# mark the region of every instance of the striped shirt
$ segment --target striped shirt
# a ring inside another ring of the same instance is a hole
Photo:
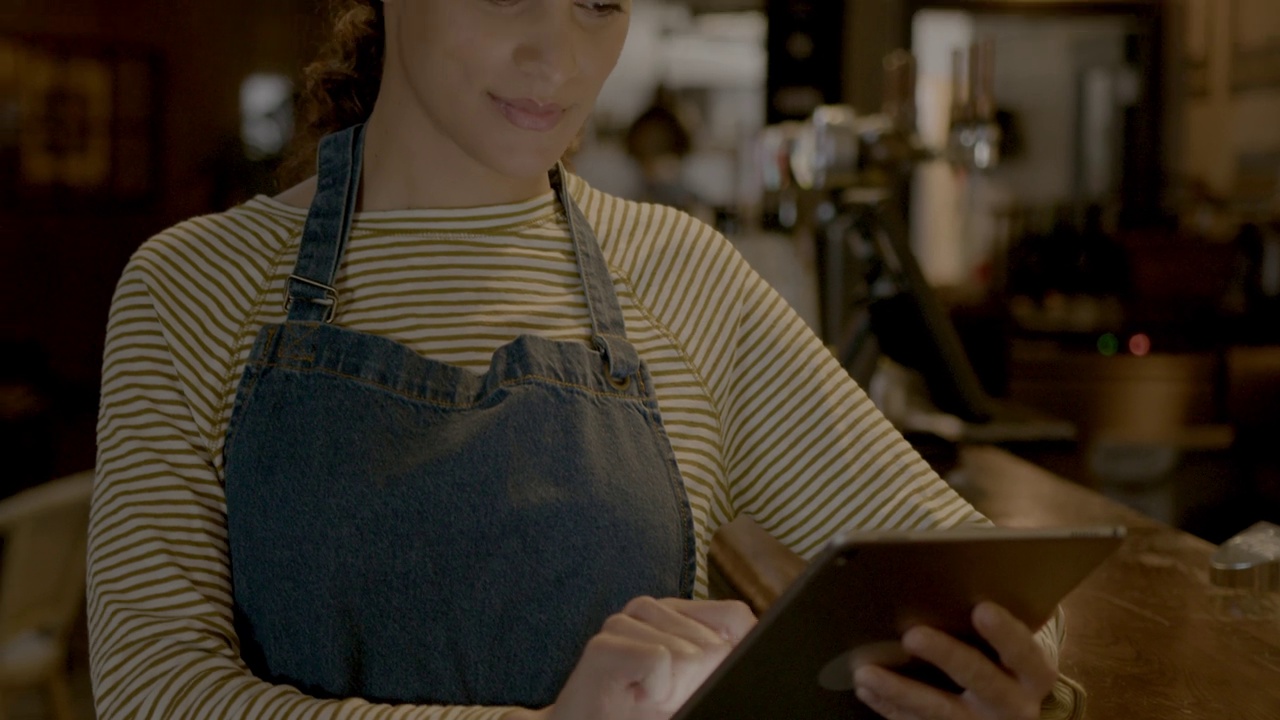
[[[497,718],[501,708],[385,706],[354,699],[320,700],[256,679],[241,662],[234,630],[223,490],[223,443],[238,383],[257,332],[266,323],[283,322],[283,285],[295,262],[305,212],[261,196],[229,211],[187,221],[149,240],[134,254],[119,283],[110,314],[103,373],[96,488],[90,529],[89,616],[94,693],[100,718]],[[706,548],[715,529],[744,512],[801,555],[810,556],[833,534],[846,528],[941,527],[984,520],[937,477],[883,417],[796,314],[715,231],[676,210],[614,199],[571,175],[568,186],[598,235],[632,342],[650,369],[661,411],[689,497],[698,545],[696,596],[706,597]],[[427,356],[483,373],[495,349],[524,333],[587,343],[590,323],[570,237],[552,193],[524,203],[473,209],[359,213],[337,280],[342,304],[338,325],[398,340]]]

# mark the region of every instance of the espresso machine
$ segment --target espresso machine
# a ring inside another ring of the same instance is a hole
[[[815,244],[821,308],[821,335],[851,376],[868,389],[885,356],[921,376],[933,407],[950,419],[951,439],[1000,441],[1004,439],[1072,439],[1076,429],[1069,423],[990,397],[982,386],[943,305],[924,276],[910,246],[905,212],[912,171],[922,162],[942,159],[981,173],[1000,162],[1001,129],[996,120],[994,93],[994,46],[983,41],[955,54],[950,129],[946,147],[930,148],[921,139],[917,126],[916,59],[903,49],[884,57],[885,88],[880,112],[861,116],[849,105],[820,105],[806,121],[784,123],[767,128],[761,138],[761,180],[783,227],[808,225]]]

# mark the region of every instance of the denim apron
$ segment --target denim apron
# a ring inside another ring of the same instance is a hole
[[[326,137],[320,146],[318,188],[304,228],[298,260],[287,287],[288,321],[262,327],[238,388],[225,446],[224,480],[235,617],[242,659],[258,677],[324,698],[361,697],[375,702],[544,706],[553,702],[588,639],[633,596],[691,597],[694,578],[695,544],[687,496],[660,416],[649,373],[625,335],[623,317],[595,236],[569,194],[559,165],[549,175],[569,223],[591,320],[592,345],[524,335],[497,350],[485,375],[423,357],[399,342],[335,326],[340,296],[335,280],[355,211],[364,132],[360,126]]]

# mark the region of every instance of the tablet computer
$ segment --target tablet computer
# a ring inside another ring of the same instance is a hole
[[[831,541],[759,620],[754,628],[681,708],[672,720],[785,720],[843,720],[880,717],[857,699],[853,690],[851,662],[874,662],[942,688],[959,691],[947,677],[931,665],[908,658],[898,643],[903,632],[916,625],[928,625],[960,638],[996,657],[970,624],[971,610],[984,599],[999,603],[1035,631],[1051,618],[1061,600],[1119,546],[1126,534],[1122,526],[1049,529],[970,528],[947,530],[848,533]]]

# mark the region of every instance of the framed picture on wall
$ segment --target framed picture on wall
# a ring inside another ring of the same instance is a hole
[[[33,209],[111,208],[126,209],[149,203],[157,196],[159,177],[158,57],[143,51],[114,48],[92,49],[33,38],[0,35],[0,204]]]
[[[1280,2],[1276,0],[1231,0],[1231,86],[1235,92],[1259,88],[1280,87]]]

